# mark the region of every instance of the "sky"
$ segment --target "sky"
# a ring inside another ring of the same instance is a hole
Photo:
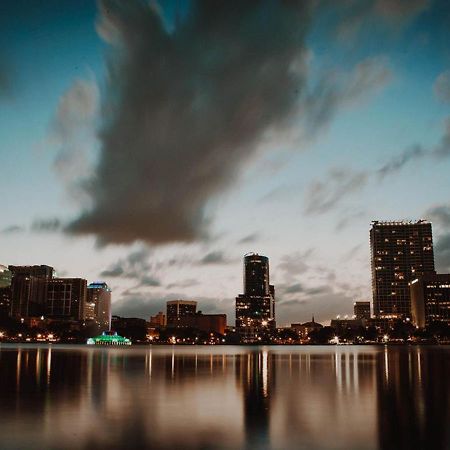
[[[164,309],[167,299],[197,300],[203,313],[226,312],[229,324],[234,322],[234,299],[242,290],[243,254],[254,252],[270,257],[270,282],[275,285],[278,325],[315,319],[325,323],[338,314],[351,314],[354,300],[371,300],[369,232],[371,220],[432,220],[437,271],[450,271],[450,41],[450,3],[445,0],[250,1],[246,2],[206,1],[63,1],[3,0],[0,5],[0,199],[0,264],[49,264],[59,275],[106,281],[113,290],[113,314],[146,318]]]

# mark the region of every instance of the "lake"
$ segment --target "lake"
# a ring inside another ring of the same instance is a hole
[[[366,346],[156,346],[121,348],[105,348],[81,346],[0,344],[0,449],[252,449],[309,450],[336,449],[349,450],[396,449],[450,449],[450,347]]]

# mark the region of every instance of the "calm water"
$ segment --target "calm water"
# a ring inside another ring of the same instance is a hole
[[[79,346],[4,345],[0,346],[0,448],[5,449],[268,449],[340,449],[344,450],[387,449],[450,449],[450,348],[440,347],[328,347],[184,347],[90,348]]]

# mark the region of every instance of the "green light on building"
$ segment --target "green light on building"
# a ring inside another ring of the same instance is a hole
[[[119,346],[130,345],[132,344],[131,340],[118,335],[116,332],[103,332],[102,335],[87,339],[87,345]]]

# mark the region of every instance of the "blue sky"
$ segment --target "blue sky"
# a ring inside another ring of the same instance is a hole
[[[113,2],[2,2],[0,9],[2,36],[0,50],[0,92],[1,168],[0,262],[4,264],[50,264],[61,274],[106,280],[112,287],[116,313],[146,317],[162,309],[166,300],[177,298],[198,299],[203,312],[227,312],[230,323],[234,317],[234,297],[242,291],[242,254],[252,250],[270,257],[271,279],[277,289],[278,323],[306,321],[313,314],[323,322],[338,314],[350,314],[354,299],[371,299],[368,235],[371,220],[429,218],[433,223],[437,268],[443,272],[450,267],[447,229],[450,224],[448,134],[445,125],[450,113],[450,52],[448,48],[450,5],[444,1],[399,1],[374,0],[365,2],[323,3],[298,15],[300,34],[291,51],[302,61],[298,100],[285,107],[247,140],[241,138],[240,129],[226,128],[225,138],[237,131],[232,144],[243,149],[226,148],[234,163],[222,158],[214,177],[224,177],[220,184],[209,180],[194,198],[169,177],[178,172],[180,183],[199,174],[194,172],[206,158],[224,157],[210,128],[224,104],[204,97],[215,88],[222,72],[196,78],[202,63],[211,64],[208,43],[196,37],[208,27],[198,18],[208,17],[217,29],[217,51],[231,40],[234,47],[247,37],[228,35],[226,19],[216,24],[213,12],[189,2],[128,2],[144,8],[141,22],[124,7],[115,7]],[[177,67],[169,68],[170,80],[160,89],[171,106],[171,90],[181,86],[195,86],[198,105],[216,112],[203,116],[202,130],[216,150],[201,154],[189,147],[189,130],[178,136],[192,110],[171,111],[165,120],[179,157],[161,160],[152,133],[136,126],[139,141],[122,144],[126,176],[117,176],[119,202],[103,198],[116,188],[111,184],[100,185],[100,173],[114,174],[110,157],[121,137],[130,135],[126,125],[125,103],[159,118],[146,100],[158,94],[153,70],[169,39],[176,44],[172,47],[192,56],[192,67],[185,67],[187,80],[171,75]],[[254,12],[243,11],[239,17],[257,34],[261,25],[281,29],[271,37],[292,44],[286,27],[295,26],[270,2],[262,2]],[[174,235],[157,228],[170,229],[174,219],[159,224],[160,210],[145,209],[161,200],[174,216],[189,224],[189,230],[178,229]],[[140,183],[139,165],[128,164],[134,157],[144,168],[159,163],[168,174],[153,184]],[[234,95],[247,81],[238,75],[253,66],[243,59],[227,77],[238,80],[230,92]],[[114,40],[114,30],[125,31],[136,37],[123,47]],[[248,104],[257,112],[266,91],[256,91]],[[270,39],[257,48],[262,62],[272,49]],[[185,195],[183,204],[177,205],[177,194],[168,197],[161,187]],[[275,69],[273,99],[288,86],[277,84]],[[128,231],[126,215],[140,218]],[[264,17],[265,8],[275,8],[273,21]],[[142,99],[133,104],[129,97],[143,91]],[[384,166],[392,168],[383,178],[378,171]],[[164,31],[151,33],[160,19]],[[131,73],[141,86],[130,88]],[[254,84],[263,83],[255,66]],[[117,70],[119,81],[111,77],[111,66]],[[110,222],[98,219],[111,214]],[[272,113],[269,101],[265,117]],[[268,61],[278,61],[275,52]],[[221,88],[229,88],[224,78]]]

